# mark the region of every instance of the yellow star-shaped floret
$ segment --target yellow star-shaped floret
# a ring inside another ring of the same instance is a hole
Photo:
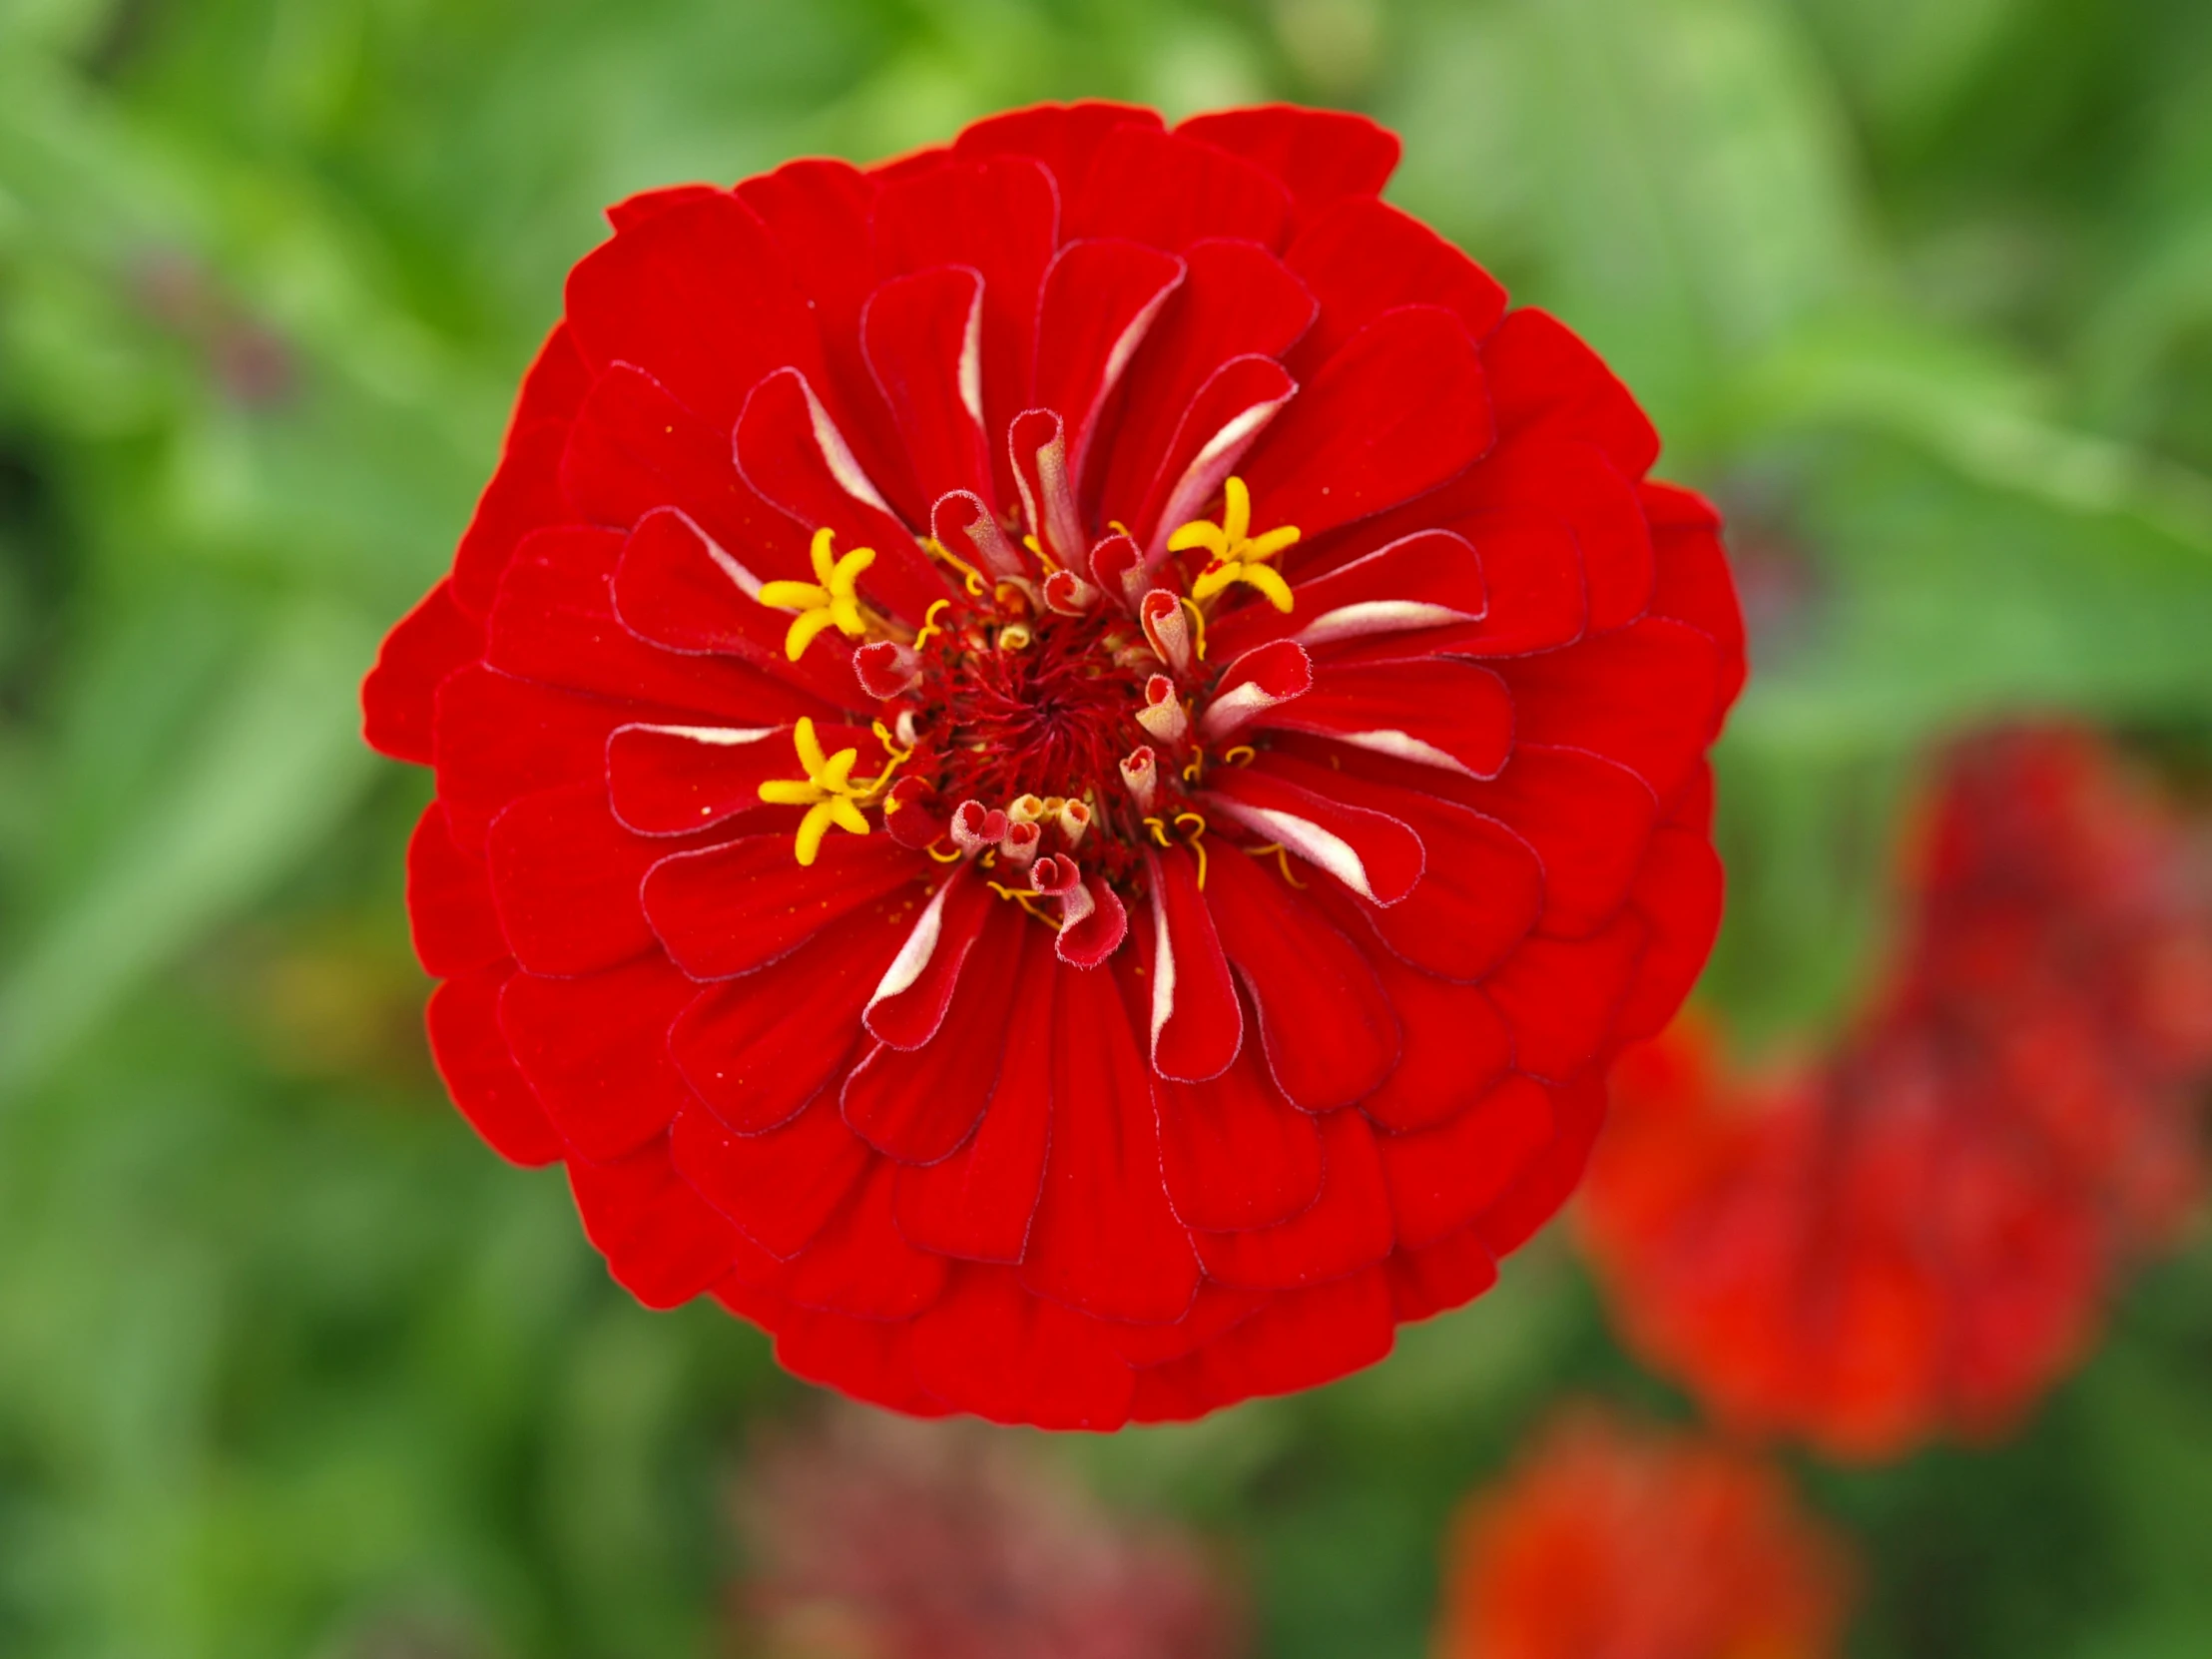
[[[1220,525],[1207,520],[1193,520],[1176,529],[1167,543],[1171,552],[1202,548],[1212,555],[1213,562],[1194,580],[1191,597],[1201,603],[1240,582],[1256,587],[1280,612],[1290,613],[1294,604],[1291,586],[1266,562],[1298,541],[1301,533],[1296,526],[1282,526],[1254,539],[1249,535],[1252,521],[1250,493],[1242,479],[1233,475],[1225,481],[1225,513]]]
[[[759,799],[771,805],[800,806],[808,809],[796,834],[795,853],[800,865],[812,865],[830,829],[833,826],[864,836],[871,828],[858,807],[872,797],[881,779],[854,784],[849,776],[857,759],[857,748],[844,748],[832,756],[826,756],[811,718],[802,717],[795,726],[794,737],[799,760],[807,775],[804,779],[766,781],[759,786]]]
[[[786,642],[787,658],[796,663],[816,636],[832,626],[848,637],[860,637],[867,629],[856,592],[857,578],[875,561],[875,550],[861,546],[837,558],[832,557],[833,532],[823,526],[813,536],[810,554],[817,583],[782,580],[763,583],[758,596],[763,606],[799,612],[788,632]]]

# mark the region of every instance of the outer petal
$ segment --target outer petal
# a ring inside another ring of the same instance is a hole
[[[759,219],[732,194],[717,193],[667,208],[588,255],[572,272],[566,288],[569,325],[581,356],[596,370],[617,362],[635,364],[727,431],[751,387],[770,371],[789,365],[819,376],[822,366],[813,318],[791,278],[782,253]]]
[[[806,1248],[839,1210],[872,1161],[866,1147],[844,1127],[832,1099],[827,1092],[788,1124],[758,1135],[732,1135],[703,1108],[681,1111],[671,1127],[668,1146],[676,1168],[693,1189],[761,1248],[787,1261]]]
[[[427,1022],[432,1057],[456,1106],[491,1148],[513,1164],[535,1167],[560,1159],[565,1149],[512,1058],[498,1027],[496,1013],[500,993],[513,971],[511,964],[499,963],[447,981],[434,992],[428,1005]]]
[[[1291,191],[1296,214],[1303,219],[1345,197],[1372,198],[1380,194],[1397,164],[1401,149],[1397,136],[1365,117],[1351,113],[1277,104],[1198,115],[1179,123],[1175,133],[1236,154],[1268,170]]]
[[[1128,125],[1108,133],[1079,192],[1070,200],[1067,237],[1124,237],[1175,253],[1205,237],[1236,237],[1280,249],[1287,233],[1291,209],[1288,191],[1267,171],[1213,146]]]
[[[499,1022],[517,1064],[563,1139],[582,1157],[601,1163],[616,1160],[661,1136],[674,1116],[694,1100],[668,1055],[670,1022],[697,990],[660,955],[649,955],[606,971],[577,978],[552,979],[521,972],[508,981],[499,1002]]]
[[[743,1246],[735,1232],[702,1201],[672,1167],[666,1141],[657,1140],[615,1163],[595,1164],[579,1159],[570,1162],[570,1183],[587,1236],[606,1259],[614,1278],[649,1308],[672,1308],[692,1299],[722,1278]]]
[[[449,579],[438,582],[382,641],[376,663],[362,684],[363,738],[372,748],[393,759],[429,766],[433,758],[433,717],[436,690],[448,676],[482,656],[482,624],[458,608]]]
[[[451,977],[506,960],[511,951],[499,926],[483,858],[462,851],[451,838],[442,807],[434,801],[424,812],[410,840],[407,855],[407,902],[415,951],[424,971],[436,977]]]
[[[730,978],[774,961],[844,914],[895,893],[904,901],[894,915],[908,920],[925,899],[910,853],[884,837],[836,834],[826,840],[814,865],[797,866],[788,834],[748,836],[699,851],[661,858],[644,881],[642,900],[652,931],[687,972],[700,979]]]
[[[1393,207],[1367,195],[1338,201],[1305,227],[1285,259],[1315,293],[1323,308],[1316,328],[1300,343],[1292,367],[1302,376],[1327,360],[1363,327],[1392,307],[1405,304],[1441,304],[1457,315],[1470,339],[1483,340],[1504,315],[1506,292],[1489,275],[1429,229]]]
[[[1129,1367],[1101,1336],[1098,1322],[1027,1292],[1008,1269],[969,1264],[955,1270],[948,1293],[913,1327],[913,1372],[922,1385],[952,1405],[994,1421],[1063,1429],[1112,1430],[1128,1419],[1133,1384]]]
[[[1551,1145],[1555,1130],[1550,1093],[1529,1078],[1514,1076],[1503,1081],[1461,1114],[1432,1130],[1380,1136],[1378,1144],[1392,1198],[1398,1236],[1406,1246],[1416,1248],[1437,1242],[1473,1223]]]

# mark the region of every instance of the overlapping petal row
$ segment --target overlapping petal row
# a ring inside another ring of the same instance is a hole
[[[1738,1428],[1803,1436],[1835,1456],[1893,1457],[1938,1435],[1984,1439],[2012,1427],[2089,1350],[2105,1304],[2131,1263],[2173,1239],[2203,1187],[2201,1087],[2212,1066],[2212,897],[2182,826],[2087,733],[2062,729],[1993,734],[1952,755],[1910,879],[1913,904],[1885,990],[1831,1054],[1732,1073],[1707,1029],[1686,1021],[1620,1063],[1617,1106],[1582,1205],[1583,1234],[1628,1343]]]
[[[803,160],[729,190],[685,186],[622,203],[524,385],[503,458],[446,577],[394,631],[364,693],[371,742],[437,773],[409,870],[435,1053],[456,1101],[494,1148],[522,1164],[565,1160],[585,1227],[621,1282],[656,1307],[707,1293],[771,1331],[792,1370],[900,1409],[1094,1427],[1177,1416],[1335,1377],[1385,1354],[1395,1327],[1473,1297],[1579,1178],[1616,1048],[1665,1024],[1705,959],[1721,902],[1704,755],[1743,676],[1742,628],[1710,507],[1648,477],[1658,439],[1589,348],[1379,196],[1397,142],[1363,119],[1273,107],[1198,118],[1170,132],[1147,110],[1088,104],[1015,112],[881,168]]]

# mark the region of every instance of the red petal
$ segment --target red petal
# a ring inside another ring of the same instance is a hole
[[[1361,1112],[1343,1110],[1318,1120],[1326,1145],[1326,1166],[1317,1200],[1292,1220],[1247,1231],[1200,1233],[1193,1238],[1209,1278],[1230,1286],[1269,1290],[1290,1290],[1338,1278],[1382,1262],[1391,1254],[1395,1240],[1392,1210],[1373,1130]]]
[[[1651,604],[1654,614],[1677,618],[1702,630],[1714,640],[1721,653],[1723,665],[1719,695],[1721,713],[1736,700],[1745,679],[1746,636],[1737,594],[1720,538],[1718,515],[1702,497],[1676,487],[1646,482],[1640,492],[1653,531],[1657,576]]]
[[[861,466],[907,523],[919,522],[929,505],[914,482],[887,409],[858,345],[860,309],[878,277],[868,255],[876,185],[867,175],[841,161],[808,157],[738,184],[736,194],[758,215],[783,252],[814,312],[821,336],[827,375],[821,389]]]
[[[614,726],[649,712],[639,705],[609,703],[526,682],[475,665],[453,675],[439,691],[434,731],[439,794],[455,843],[468,850],[481,847],[489,819],[519,796],[555,785],[596,780],[604,776],[606,741]]]
[[[604,216],[617,233],[637,229],[668,209],[728,194],[719,187],[702,183],[688,183],[642,191],[604,209]]]
[[[773,961],[844,914],[920,879],[913,854],[880,836],[857,837],[837,832],[825,841],[813,866],[797,864],[788,834],[748,836],[718,846],[664,858],[652,867],[643,886],[643,905],[655,933],[684,971],[699,979],[729,978]],[[917,885],[903,897],[915,909],[923,902],[924,890]]]
[[[967,491],[987,501],[991,498],[989,447],[983,425],[981,343],[983,276],[969,267],[937,267],[890,279],[874,290],[862,310],[860,323],[864,354],[913,468],[921,494],[932,503],[948,492]]]
[[[640,882],[666,848],[622,830],[609,812],[604,784],[581,784],[544,791],[516,800],[493,821],[486,841],[487,868],[502,930],[523,968],[535,973],[562,975],[587,973],[622,962],[653,948],[654,938],[639,903]]]
[[[1590,639],[1566,651],[1523,658],[1501,666],[1511,690],[1519,737],[1529,743],[1588,750],[1618,762],[1641,777],[1661,800],[1671,797],[1702,759],[1718,718],[1720,663],[1711,637],[1685,624],[1648,617],[1628,627]]]
[[[1431,974],[1469,982],[1488,972],[1536,923],[1543,900],[1542,872],[1528,843],[1500,823],[1433,796],[1367,776],[1338,776],[1285,753],[1269,757],[1269,771],[1318,793],[1326,787],[1357,796],[1367,807],[1406,826],[1423,847],[1422,875],[1408,900],[1386,908],[1362,903],[1361,913],[1393,953]],[[1405,766],[1396,775],[1417,778],[1419,770]]]
[[[1273,1298],[1259,1313],[1235,1326],[1192,1357],[1141,1373],[1132,1414],[1140,1421],[1196,1414],[1220,1404],[1257,1395],[1292,1392],[1317,1385],[1380,1361],[1389,1353],[1395,1334],[1387,1281],[1380,1268]]]
[[[1225,746],[1228,738],[1265,711],[1306,694],[1312,687],[1312,660],[1304,648],[1289,640],[1276,640],[1246,652],[1229,663],[1216,684],[1211,700],[1200,714],[1199,733],[1203,742]],[[1173,618],[1176,609],[1171,597],[1166,613]]]
[[[1342,800],[1360,791],[1321,769],[1286,766],[1272,753],[1246,768],[1217,768],[1201,801],[1254,833],[1282,845],[1367,899],[1387,907],[1403,899],[1422,878],[1424,855],[1421,839],[1405,823],[1384,813]]]
[[[946,1285],[947,1265],[943,1258],[912,1248],[899,1233],[890,1215],[894,1167],[877,1161],[854,1188],[840,1211],[773,1283],[774,1291],[800,1307],[882,1321],[910,1319],[935,1303]]]
[[[725,431],[736,418],[747,392],[762,376],[788,364],[819,375],[820,357],[812,315],[792,281],[781,253],[758,218],[731,194],[720,193],[668,208],[586,256],[569,276],[566,293],[569,324],[581,355],[597,369],[620,361],[640,367]]]
[[[1069,203],[1066,238],[1121,237],[1177,253],[1204,237],[1240,238],[1280,250],[1290,221],[1290,197],[1283,185],[1261,168],[1214,147],[1133,126],[1115,128],[1100,145],[1088,175]]]
[[[1457,1117],[1439,1127],[1413,1133],[1381,1135],[1378,1144],[1390,1192],[1398,1237],[1408,1249],[1433,1243],[1469,1225],[1550,1143],[1554,1129],[1551,1096],[1539,1083],[1518,1075],[1506,1079]]]
[[[1161,309],[1125,377],[1125,390],[1105,465],[1092,464],[1092,480],[1098,505],[1094,521],[1123,520],[1148,542],[1154,526],[1143,517],[1146,502],[1161,503],[1190,459],[1187,453],[1169,477],[1161,478],[1174,436],[1199,393],[1225,364],[1244,355],[1272,360],[1290,347],[1310,327],[1317,308],[1314,298],[1278,258],[1256,243],[1207,238],[1185,249],[1186,276]],[[1225,423],[1217,418],[1190,447],[1191,453]]]
[[[758,791],[762,782],[789,777],[796,768],[790,726],[739,728],[630,725],[618,728],[608,739],[607,760],[610,799],[617,822],[638,834],[655,836],[687,832],[722,824],[744,813],[765,810]],[[827,728],[822,738],[831,754],[853,740],[840,736],[851,728]]]
[[[1587,624],[1587,604],[1579,549],[1571,530],[1555,518],[1536,513],[1495,512],[1461,521],[1458,528],[1472,539],[1480,557],[1490,604],[1471,651],[1478,654],[1508,656],[1565,646],[1582,637]]]
[[[1275,103],[1195,116],[1177,125],[1176,134],[1238,155],[1268,170],[1290,190],[1298,215],[1305,217],[1345,196],[1378,196],[1396,166],[1401,148],[1397,136],[1361,115]]]
[[[895,957],[877,984],[863,1013],[863,1023],[874,1038],[900,1048],[915,1049],[928,1043],[943,1021],[964,965],[995,909],[994,899],[984,881],[965,864],[956,866],[924,905],[920,905]]]
[[[789,661],[784,646],[791,617],[757,602],[762,580],[677,508],[658,508],[642,517],[630,535],[614,573],[611,591],[614,611],[624,628],[668,652],[731,656],[810,693],[830,707],[854,707],[859,701],[847,644],[833,632],[822,634],[797,665]]]
[[[1473,778],[1492,778],[1504,767],[1515,737],[1516,702],[1498,675],[1483,667],[1446,658],[1353,663],[1325,659],[1316,666],[1314,690],[1295,702],[1261,713],[1255,727],[1305,732],[1420,766],[1442,768]],[[1384,648],[1404,649],[1415,643],[1390,640]]]
[[[1461,1306],[1494,1286],[1498,1276],[1497,1262],[1482,1239],[1478,1228],[1470,1227],[1422,1249],[1399,1251],[1387,1265],[1395,1316],[1401,1323],[1418,1320]]]
[[[786,723],[822,707],[814,698],[728,658],[678,655],[650,645],[615,618],[611,582],[625,542],[615,531],[560,526],[531,533],[507,568],[488,620],[485,659],[488,666],[519,678],[601,696],[629,698],[751,725]]]
[[[1174,849],[1148,856],[1153,926],[1151,973],[1151,1054],[1154,1070],[1163,1077],[1194,1083],[1220,1074],[1236,1057],[1243,1044],[1243,1016],[1236,989],[1211,916],[1198,883],[1196,859],[1186,850]]]
[[[670,1053],[689,1084],[729,1129],[739,1134],[759,1133],[788,1121],[842,1071],[860,1037],[859,1013],[902,935],[893,914],[903,901],[892,897],[854,911],[768,966],[702,991],[676,1018],[669,1033]]]
[[[1028,948],[1032,933],[1041,938],[1044,931],[1011,905],[992,905],[981,918],[978,939],[938,1027],[923,1047],[908,1050],[877,1042],[845,1080],[839,1100],[848,1125],[879,1152],[904,1164],[930,1164],[946,1157],[964,1143],[981,1118],[997,1084],[1010,1022],[1034,1018],[1034,1011],[1017,1001],[1025,954],[1034,972],[1043,971]]]
[[[1643,868],[1631,890],[1631,904],[1648,928],[1647,944],[1634,981],[1616,1017],[1619,1037],[1629,1039],[1657,1034],[1671,1020],[1693,987],[1709,956],[1721,919],[1724,879],[1721,862],[1706,835],[1668,824],[1653,835]]]
[[[449,977],[505,960],[511,952],[499,925],[482,857],[462,852],[451,839],[442,807],[434,801],[425,810],[411,837],[406,857],[406,898],[416,955],[425,972],[435,977]]]
[[[617,364],[599,377],[569,433],[561,462],[561,487],[570,510],[562,515],[628,532],[656,508],[678,508],[722,548],[742,550],[744,566],[758,579],[811,579],[807,535],[788,516],[760,498],[741,476],[733,458],[728,426],[718,429],[680,402],[648,374],[630,364]]]
[[[485,488],[456,549],[451,583],[453,600],[465,614],[480,618],[488,607],[501,574],[520,539],[534,529],[571,518],[561,483],[561,468],[570,429],[570,420],[535,417],[517,424],[507,436],[499,466]]]
[[[1112,1348],[1132,1367],[1154,1367],[1190,1355],[1265,1306],[1269,1298],[1259,1293],[1226,1289],[1210,1280],[1203,1280],[1188,1315],[1173,1324],[1136,1325],[1118,1322],[1095,1322]]]
[[[694,1101],[668,1054],[669,1024],[698,988],[655,954],[604,972],[573,979],[551,979],[518,972],[508,983],[499,1002],[499,1021],[516,1063],[564,1140],[580,1155],[595,1162],[609,1162],[660,1136],[676,1113]]]
[[[1580,1180],[1605,1111],[1604,1077],[1594,1071],[1567,1087],[1551,1091],[1556,1134],[1537,1158],[1486,1211],[1478,1225],[1483,1240],[1496,1257],[1511,1253],[1555,1213]]]
[[[668,1134],[674,1165],[703,1198],[761,1247],[786,1260],[798,1255],[832,1217],[873,1160],[864,1145],[844,1126],[831,1096],[826,1092],[790,1123],[758,1135],[733,1135],[704,1107],[680,1112]]]
[[[1569,941],[1536,936],[1527,940],[1483,984],[1488,996],[1514,1032],[1516,1068],[1535,1076],[1564,1083],[1592,1061],[1610,1034],[1642,954],[1647,929],[1633,913],[1625,913],[1587,939]]]
[[[1492,376],[1496,419],[1501,433],[1554,432],[1595,442],[1625,475],[1641,478],[1659,453],[1659,437],[1627,389],[1589,346],[1556,318],[1537,308],[1524,308],[1507,317],[1484,342],[1484,361]]]
[[[905,526],[896,519],[857,463],[803,375],[784,370],[761,381],[747,400],[737,426],[735,445],[740,469],[748,485],[810,532],[830,527],[840,555],[866,545],[877,557],[860,579],[862,593],[892,613],[918,623],[932,601],[946,596],[948,590]]]
[[[1396,208],[1368,196],[1338,202],[1304,229],[1285,258],[1322,303],[1317,327],[1298,346],[1292,366],[1302,377],[1334,354],[1364,326],[1393,307],[1409,304],[1440,305],[1453,312],[1472,341],[1488,336],[1505,311],[1506,291],[1488,274],[1428,228]]]
[[[1461,786],[1454,794],[1510,827],[1533,846],[1545,873],[1545,906],[1542,925],[1548,933],[1571,934],[1592,931],[1619,910],[1638,868],[1658,811],[1647,786],[1625,769],[1594,755],[1522,744],[1496,782]]]
[[[1504,512],[1551,517],[1564,522],[1574,533],[1583,574],[1590,630],[1618,628],[1642,615],[1653,593],[1655,564],[1651,536],[1634,483],[1590,442],[1521,437],[1502,444],[1452,492],[1454,507],[1480,514]]]
[[[911,1416],[936,1417],[947,1414],[947,1407],[915,1383],[908,1355],[910,1323],[859,1320],[796,1309],[777,1334],[777,1363],[794,1376],[826,1384],[847,1394]]]
[[[1238,967],[1259,1006],[1261,1035],[1275,1083],[1292,1101],[1312,1112],[1353,1104],[1376,1087],[1394,1065],[1399,1048],[1395,1017],[1365,956],[1276,874],[1226,847],[1212,856],[1207,898],[1228,956]]]
[[[984,282],[981,364],[985,431],[992,435],[993,498],[1004,503],[1015,499],[1011,470],[996,440],[1017,413],[1029,406],[1038,295],[1046,268],[1058,244],[1059,201],[1053,178],[1043,164],[1028,157],[1007,155],[952,163],[882,184],[874,217],[875,254],[879,269],[887,275],[947,265],[967,266],[981,273]]]
[[[1175,425],[1158,468],[1131,523],[1154,559],[1164,556],[1166,542],[1180,525],[1202,514],[1247,453],[1298,391],[1298,385],[1273,357],[1249,354],[1228,359],[1201,385]]]
[[[481,625],[461,611],[453,598],[450,580],[441,580],[396,624],[382,642],[376,663],[362,683],[363,739],[373,748],[392,759],[428,766],[433,759],[433,719],[436,690],[450,674],[482,657],[483,641]]]
[[[432,1056],[455,1105],[492,1150],[512,1163],[532,1168],[562,1158],[565,1149],[512,1058],[498,1027],[496,1013],[500,993],[512,972],[511,964],[501,963],[447,981],[433,992],[428,1004],[427,1025]]]
[[[570,1184],[588,1239],[605,1257],[612,1276],[649,1308],[677,1307],[721,1280],[741,1247],[733,1231],[673,1170],[666,1141],[657,1140],[618,1162],[600,1165],[572,1159],[569,1168]]]
[[[1492,434],[1482,370],[1473,345],[1454,313],[1434,305],[1413,305],[1384,312],[1328,360],[1253,451],[1245,471],[1254,502],[1255,535],[1281,525],[1298,525],[1307,538],[1389,508],[1458,474],[1487,450]]]
[[[1189,1228],[1220,1230],[1272,1227],[1310,1208],[1322,1188],[1323,1160],[1322,1139],[1313,1119],[1284,1100],[1273,1087],[1257,1054],[1250,1052],[1211,1082],[1193,1085],[1155,1077],[1152,1086],[1165,1186],[1177,1217]]]
[[[1513,1060],[1512,1033],[1480,987],[1436,978],[1391,959],[1378,958],[1373,963],[1398,1017],[1403,1045],[1398,1064],[1381,1086],[1361,1103],[1362,1110],[1385,1131],[1402,1132],[1432,1127],[1464,1111],[1502,1079]]]
[[[1057,410],[1065,421],[1069,472],[1080,488],[1101,410],[1163,306],[1186,275],[1182,260],[1135,242],[1099,240],[1070,242],[1060,249],[1046,275],[1040,299],[1033,397],[1037,405]]]
[[[1104,1318],[1145,1323],[1175,1321],[1188,1311],[1200,1279],[1186,1231],[1176,1221],[1165,1196],[1144,1060],[1111,974],[1055,969],[1055,1096],[1045,1179],[1020,1278],[1029,1290]]]
[[[1025,934],[1021,1005],[1010,1025],[994,1092],[977,1132],[960,1150],[938,1164],[900,1169],[894,1208],[901,1229],[915,1245],[950,1256],[1015,1265],[1022,1259],[1042,1183],[1053,1100],[1054,997],[1063,978],[1042,947],[1041,929]]]
[[[998,155],[1020,155],[1042,161],[1055,176],[1060,201],[1068,201],[1087,174],[1099,146],[1116,127],[1131,126],[1160,130],[1162,118],[1150,108],[1099,100],[1087,100],[1064,104],[1045,104],[984,118],[965,128],[953,142],[953,154],[963,161]]]
[[[1097,1321],[1023,1291],[1016,1275],[1006,1269],[968,1264],[956,1269],[946,1295],[914,1325],[911,1350],[915,1376],[920,1384],[953,1405],[993,1421],[1047,1428],[1110,1431],[1127,1421],[1133,1384],[1129,1367],[1102,1337]]]
[[[1209,624],[1209,651],[1225,659],[1274,637],[1293,636],[1311,652],[1336,643],[1398,635],[1408,652],[1426,646],[1425,631],[1481,621],[1489,605],[1481,563],[1468,540],[1449,530],[1427,530],[1408,534],[1323,574],[1304,578],[1297,584],[1295,612],[1285,615],[1267,603],[1251,602]]]

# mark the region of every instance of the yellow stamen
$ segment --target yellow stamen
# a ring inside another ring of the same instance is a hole
[[[1168,550],[1178,552],[1199,548],[1209,552],[1213,561],[1193,582],[1191,599],[1202,603],[1239,582],[1253,586],[1281,612],[1291,612],[1294,602],[1288,582],[1266,562],[1296,543],[1301,536],[1297,526],[1281,526],[1256,538],[1250,536],[1252,517],[1249,490],[1240,477],[1226,479],[1224,516],[1220,525],[1204,519],[1184,523],[1169,537]]]
[[[1197,855],[1198,865],[1197,885],[1202,892],[1205,888],[1208,869],[1207,852],[1202,839],[1208,827],[1207,819],[1195,812],[1186,812],[1176,815],[1173,822],[1180,830],[1187,823],[1192,826],[1187,831],[1187,841]]]
[[[858,577],[875,561],[875,551],[862,546],[839,557],[832,557],[833,533],[828,526],[816,530],[809,554],[818,580],[815,584],[782,579],[763,584],[758,597],[763,606],[798,612],[786,636],[787,658],[798,663],[811,641],[831,626],[848,637],[860,637],[868,628],[855,590]]]
[[[796,833],[795,854],[800,865],[812,865],[832,826],[863,836],[872,829],[859,809],[874,802],[899,762],[895,757],[877,777],[855,785],[849,777],[859,755],[856,748],[844,748],[831,757],[825,754],[811,718],[801,717],[794,730],[795,747],[806,778],[791,780],[770,780],[759,785],[758,796],[766,804],[805,807],[807,811]]]
[[[943,630],[937,620],[939,614],[951,604],[950,599],[939,599],[932,602],[925,612],[924,624],[915,637],[913,644],[917,648]]]

